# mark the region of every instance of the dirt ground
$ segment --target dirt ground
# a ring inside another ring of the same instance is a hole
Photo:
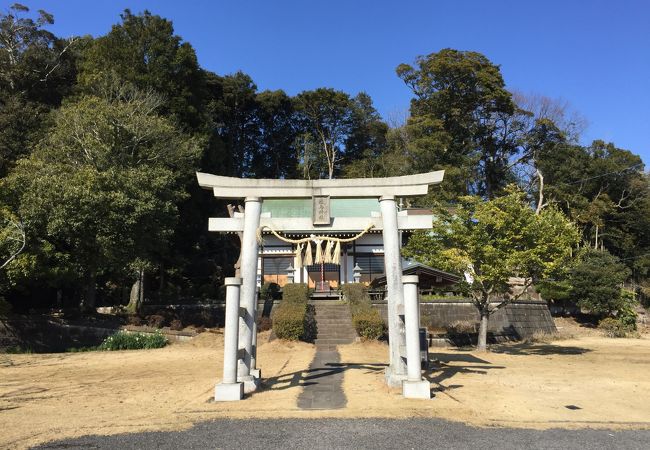
[[[345,409],[326,411],[304,411],[296,408],[296,399],[309,375],[306,371],[315,352],[313,345],[303,343],[267,342],[268,334],[260,335],[258,357],[264,380],[263,388],[241,402],[215,403],[211,401],[215,383],[221,374],[222,336],[217,333],[204,333],[191,341],[156,350],[56,354],[0,355],[0,447],[21,448],[51,440],[90,434],[110,434],[139,431],[184,429],[199,421],[219,418],[336,417],[436,417],[481,426],[507,426],[533,428],[567,427],[622,428],[650,428],[650,339],[610,339],[588,334],[552,343],[519,343],[499,346],[484,354],[453,349],[435,349],[432,355],[437,361],[427,373],[435,392],[433,400],[404,400],[398,390],[389,390],[382,380],[388,353],[387,345],[380,343],[358,343],[339,347],[345,375],[344,388],[348,403]]]

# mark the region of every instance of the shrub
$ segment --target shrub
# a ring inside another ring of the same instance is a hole
[[[258,318],[257,330],[261,332],[266,331],[272,329],[272,321],[270,317],[263,317],[265,316]]]
[[[571,298],[580,307],[599,317],[611,316],[625,305],[626,300],[620,287],[629,275],[629,271],[619,259],[605,251],[598,251],[593,249],[583,248],[578,255],[578,264],[572,269],[570,279],[572,287]]]
[[[273,312],[272,318],[273,328],[276,336],[281,339],[294,340],[309,340],[308,312],[307,304],[309,291],[306,285],[302,284],[289,284],[284,287],[282,300]]]
[[[631,326],[625,324],[618,319],[609,317],[604,319],[599,322],[598,328],[602,330],[606,337],[619,338],[626,337],[628,333],[633,332],[635,328],[629,327]]]
[[[282,306],[282,302],[273,313],[273,328],[277,337],[281,339],[294,340],[298,340],[302,338],[305,333],[305,320],[307,305],[305,305],[286,303]]]
[[[170,329],[175,331],[179,331],[183,329],[184,328],[182,323],[181,320],[177,319],[175,319],[171,321],[170,325]]]
[[[158,314],[153,314],[155,315],[150,315],[146,317],[148,327],[149,326],[155,328],[162,328],[166,322],[166,318],[162,315]]]
[[[282,294],[282,302],[306,304],[309,298],[309,290],[306,284],[288,284],[284,286]]]
[[[385,325],[377,310],[373,309],[364,309],[358,310],[352,317],[353,324],[358,335],[362,338],[369,340],[379,340],[385,335]]]
[[[191,324],[197,326],[201,326],[211,328],[217,326],[221,319],[224,314],[213,309],[206,308],[199,311],[191,312],[184,312],[183,314],[182,321],[187,324]]]
[[[637,314],[635,308],[637,304],[635,292],[633,291],[622,289],[621,294],[621,299],[622,301],[616,315],[617,320],[623,325],[633,331],[637,329]]]
[[[148,333],[132,333],[121,331],[108,337],[99,345],[98,349],[110,351],[119,350],[150,349],[161,348],[167,345],[168,341],[160,332],[150,334]]]
[[[379,311],[373,308],[365,286],[359,283],[351,283],[341,286],[345,300],[349,302],[353,324],[359,336],[365,339],[372,340],[378,340],[384,336],[386,327],[379,313]]]
[[[280,298],[281,287],[276,283],[264,283],[260,289],[260,300],[272,300]]]
[[[130,325],[137,326],[141,326],[143,323],[143,318],[137,315],[131,314],[127,316],[127,324]]]
[[[478,332],[478,323],[474,321],[466,320],[458,320],[453,322],[447,326],[447,331],[452,333],[461,334],[473,334]]]

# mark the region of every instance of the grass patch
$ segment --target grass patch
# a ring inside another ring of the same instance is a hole
[[[106,338],[97,348],[99,350],[113,351],[118,350],[154,349],[164,347],[168,344],[168,340],[161,332],[149,333],[133,333],[121,331]]]
[[[17,346],[11,346],[6,348],[5,353],[10,354],[31,354],[35,352],[29,347],[23,347],[19,345]]]

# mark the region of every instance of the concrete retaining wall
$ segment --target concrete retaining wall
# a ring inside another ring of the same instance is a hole
[[[99,345],[106,337],[117,332],[119,328],[109,328],[72,325],[58,322],[45,317],[37,316],[14,316],[8,319],[0,321],[0,353],[12,348],[19,348],[37,353],[46,352],[62,352],[70,348],[89,347]]]
[[[37,353],[51,353],[64,352],[70,349],[77,348],[93,347],[98,345],[107,337],[121,330],[130,332],[153,333],[157,331],[161,331],[169,341],[181,341],[188,340],[194,337],[197,333],[170,330],[158,330],[148,327],[124,326],[116,325],[111,327],[99,326],[89,326],[64,323],[44,316],[14,316],[0,321],[0,353],[15,349]]]
[[[500,309],[490,318],[488,330],[494,337],[501,337],[513,339],[527,338],[536,332],[543,332],[552,333],[557,331],[546,302],[538,301],[521,301],[512,303]],[[479,315],[477,310],[470,300],[443,300],[432,302],[422,303],[420,308],[421,320],[421,326],[427,328],[432,334],[443,334],[456,322],[463,322],[478,323]],[[387,306],[385,302],[376,302],[372,305],[378,309],[385,321],[387,317]]]

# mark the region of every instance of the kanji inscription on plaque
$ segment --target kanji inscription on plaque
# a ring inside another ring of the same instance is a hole
[[[312,219],[314,225],[330,225],[330,196],[313,196],[313,210]]]

